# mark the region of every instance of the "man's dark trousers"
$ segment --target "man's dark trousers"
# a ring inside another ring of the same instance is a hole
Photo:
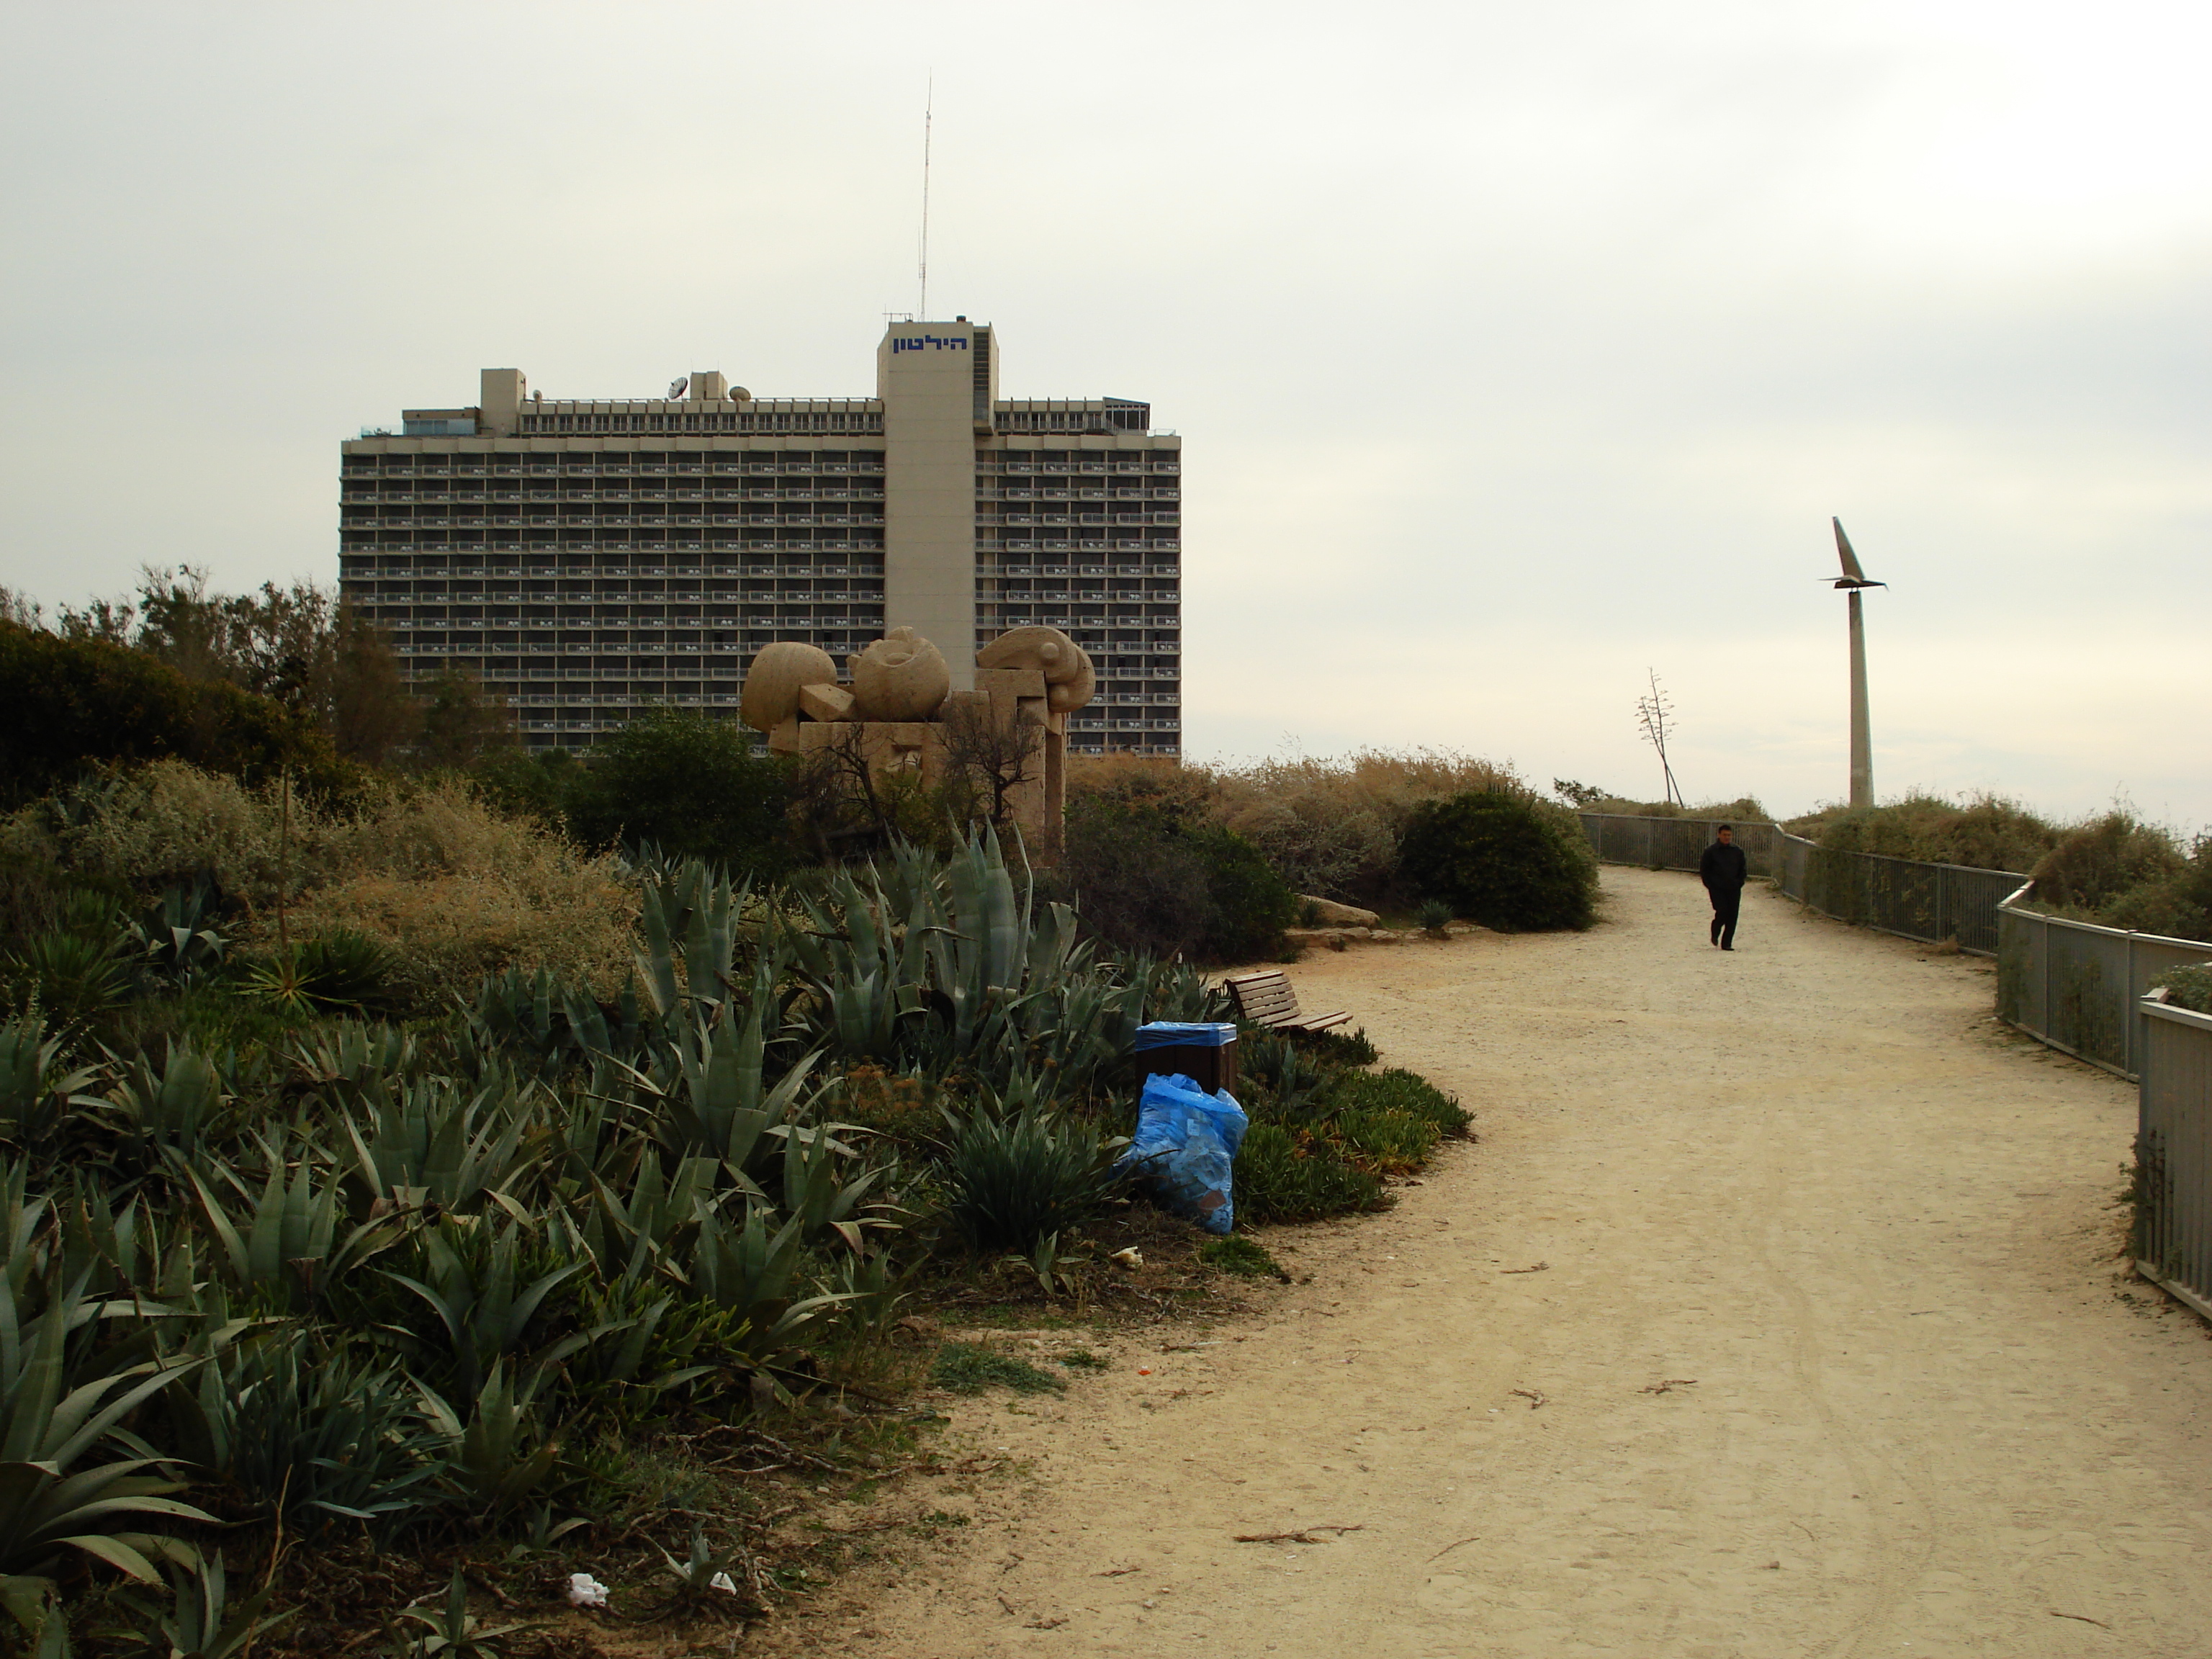
[[[1714,914],[1711,927],[1711,941],[1722,948],[1731,950],[1740,909],[1741,891],[1747,877],[1747,859],[1744,851],[1731,841],[1715,840],[1701,854],[1699,871],[1701,880],[1708,891]]]

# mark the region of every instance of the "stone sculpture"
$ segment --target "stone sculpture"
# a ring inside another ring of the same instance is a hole
[[[740,696],[744,722],[767,733],[772,750],[804,756],[848,744],[872,774],[911,770],[926,784],[941,783],[954,763],[996,771],[1007,813],[1038,851],[1056,846],[1064,814],[1066,718],[1094,697],[1097,676],[1087,653],[1060,629],[1024,626],[1002,635],[979,651],[975,690],[951,692],[949,667],[936,647],[908,627],[898,627],[850,658],[851,683],[840,685],[828,653],[795,641],[771,644],[755,658]]]
[[[765,647],[754,659],[742,687],[739,714],[746,725],[766,732],[797,715],[802,690],[811,685],[836,685],[839,678],[835,662],[829,653],[810,644],[782,641]]]
[[[951,690],[950,669],[938,648],[909,627],[894,628],[849,659],[854,714],[861,720],[899,722],[933,720]]]
[[[1095,672],[1087,654],[1059,629],[1034,625],[1013,629],[1001,635],[977,653],[978,665],[987,669],[1033,669],[1042,673],[1046,683],[1048,706],[1051,711],[1064,714],[1086,706],[1095,696]]]

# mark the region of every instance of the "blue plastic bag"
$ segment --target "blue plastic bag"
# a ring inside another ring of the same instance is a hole
[[[1226,1090],[1208,1095],[1188,1076],[1154,1074],[1146,1078],[1140,1099],[1137,1127],[1129,1148],[1116,1165],[1120,1170],[1152,1182],[1164,1208],[1193,1220],[1210,1232],[1226,1236],[1233,1228],[1232,1164],[1249,1123],[1246,1115]]]

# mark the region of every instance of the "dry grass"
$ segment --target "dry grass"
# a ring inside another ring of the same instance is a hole
[[[1425,749],[1404,752],[1365,749],[1335,758],[1269,759],[1241,768],[1207,768],[1117,756],[1091,761],[1070,771],[1070,791],[1156,800],[1222,824],[1254,843],[1276,870],[1300,893],[1361,903],[1378,900],[1391,884],[1400,836],[1413,809],[1425,801],[1486,789],[1534,795],[1512,767],[1445,750]]]
[[[287,813],[275,788],[254,789],[179,763],[162,761],[132,773],[107,793],[85,794],[79,822],[57,830],[27,811],[0,826],[0,845],[28,851],[39,842],[75,866],[149,890],[207,871],[248,911],[241,935],[250,942],[273,937],[281,873],[295,938],[338,926],[356,927],[392,945],[414,968],[418,989],[434,995],[470,993],[481,975],[511,965],[553,967],[610,993],[629,975],[638,895],[611,858],[586,854],[556,833],[491,809],[464,782],[414,787],[389,782],[350,808],[331,810],[294,799]]]

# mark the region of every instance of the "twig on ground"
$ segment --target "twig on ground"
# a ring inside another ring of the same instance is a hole
[[[1547,1403],[1547,1396],[1539,1390],[1516,1388],[1510,1390],[1510,1394],[1527,1398],[1530,1402],[1530,1410],[1535,1410]]]
[[[1477,1541],[1480,1534],[1474,1534],[1457,1540],[1447,1546],[1427,1559],[1431,1563],[1454,1550],[1465,1545]]]
[[[2085,1616],[2069,1613],[2052,1609],[2048,1611],[2051,1616],[2087,1623],[2109,1630],[2112,1627],[2102,1621]]]
[[[1140,1570],[1135,1566],[1126,1567],[1106,1570],[1092,1575],[1105,1577],[1111,1577],[1132,1575]]]
[[[750,1437],[782,1455],[792,1462],[807,1464],[817,1468],[833,1473],[839,1472],[839,1466],[833,1462],[793,1448],[755,1428],[749,1431]]]
[[[1327,1540],[1314,1534],[1326,1532],[1337,1534],[1340,1537],[1348,1532],[1364,1529],[1364,1522],[1347,1525],[1321,1524],[1305,1527],[1294,1531],[1234,1535],[1234,1541],[1267,1543],[1291,1541],[1315,1545]]]
[[[1528,1267],[1509,1269],[1501,1269],[1502,1273],[1509,1274],[1522,1274],[1539,1273],[1548,1270],[1548,1261],[1540,1261]]]
[[[1697,1379],[1667,1379],[1655,1384],[1645,1385],[1638,1391],[1660,1395],[1679,1387],[1696,1385]]]
[[[1018,1610],[1009,1600],[1002,1595],[999,1595],[995,1598],[1006,1613],[1010,1616],[1018,1616]]]

